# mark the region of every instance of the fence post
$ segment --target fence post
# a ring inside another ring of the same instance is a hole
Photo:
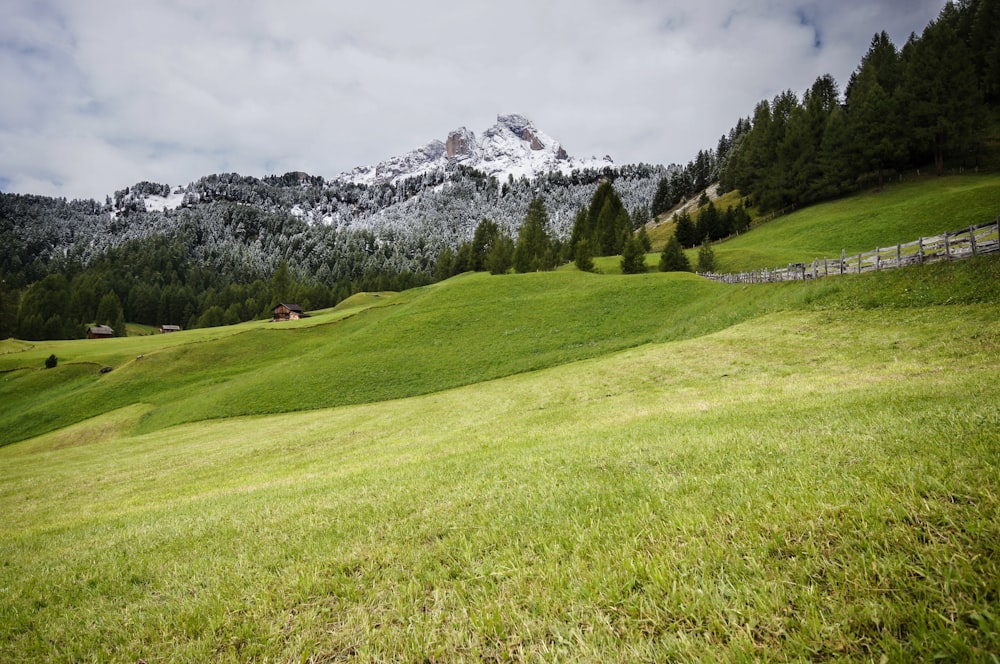
[[[949,232],[944,232],[945,255],[946,259],[950,259],[950,253]]]
[[[846,264],[846,249],[842,249],[842,253],[840,265],[840,275],[843,275],[845,270]]]
[[[876,272],[880,271],[880,258],[879,249],[880,248],[876,247],[875,252],[875,268]]]
[[[902,267],[901,250],[901,243],[897,243],[897,263],[896,268]]]
[[[975,234],[976,227],[971,225],[969,229],[970,237],[970,244],[973,257],[977,255],[977,250]]]
[[[858,269],[857,273],[860,274],[862,273],[862,253],[858,253]]]
[[[919,263],[922,265],[924,262],[923,239],[925,238],[921,237],[919,238],[918,249]]]

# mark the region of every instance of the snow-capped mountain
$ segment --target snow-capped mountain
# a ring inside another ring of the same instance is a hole
[[[435,140],[407,154],[387,159],[374,166],[357,168],[334,179],[340,181],[366,185],[385,184],[449,169],[457,165],[464,165],[501,180],[511,176],[518,180],[521,176],[531,179],[545,173],[558,172],[569,174],[574,170],[593,169],[598,170],[612,164],[611,158],[597,159],[577,159],[570,157],[559,143],[538,129],[529,119],[516,114],[498,116],[496,125],[488,129],[479,137],[464,127],[451,131],[445,141]]]

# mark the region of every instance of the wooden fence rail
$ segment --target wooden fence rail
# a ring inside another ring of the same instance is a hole
[[[889,247],[878,247],[873,251],[849,255],[843,250],[840,259],[817,259],[810,263],[789,264],[787,268],[766,269],[750,272],[724,274],[710,273],[698,273],[702,277],[726,283],[741,284],[803,280],[845,274],[857,274],[937,261],[963,259],[972,256],[1000,251],[1000,216],[996,221],[936,236],[924,237],[914,241]]]

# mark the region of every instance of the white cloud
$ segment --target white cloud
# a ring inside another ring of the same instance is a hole
[[[161,0],[139,3],[14,0],[0,28],[0,68],[7,102],[0,106],[0,181],[6,190],[97,198],[142,179],[184,184],[208,173],[232,170],[255,175],[299,169],[327,176],[410,150],[462,124],[478,132],[493,124],[496,113],[521,112],[579,156],[611,154],[617,162],[684,162],[714,142],[758,101],[790,88],[801,94],[819,74],[832,73],[843,86],[876,31],[886,29],[898,45],[936,16],[944,0],[818,2],[721,0],[698,3],[646,0],[511,0],[505,3],[436,2],[432,5],[386,0],[352,3]]]

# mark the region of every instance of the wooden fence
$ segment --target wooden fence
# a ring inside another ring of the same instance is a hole
[[[917,241],[880,248],[855,255],[849,255],[844,251],[839,259],[817,259],[810,263],[791,264],[787,267],[731,274],[699,273],[703,277],[726,283],[739,284],[803,280],[845,274],[857,274],[937,261],[963,259],[972,256],[1000,251],[1000,216],[996,221],[941,235],[921,238]]]

